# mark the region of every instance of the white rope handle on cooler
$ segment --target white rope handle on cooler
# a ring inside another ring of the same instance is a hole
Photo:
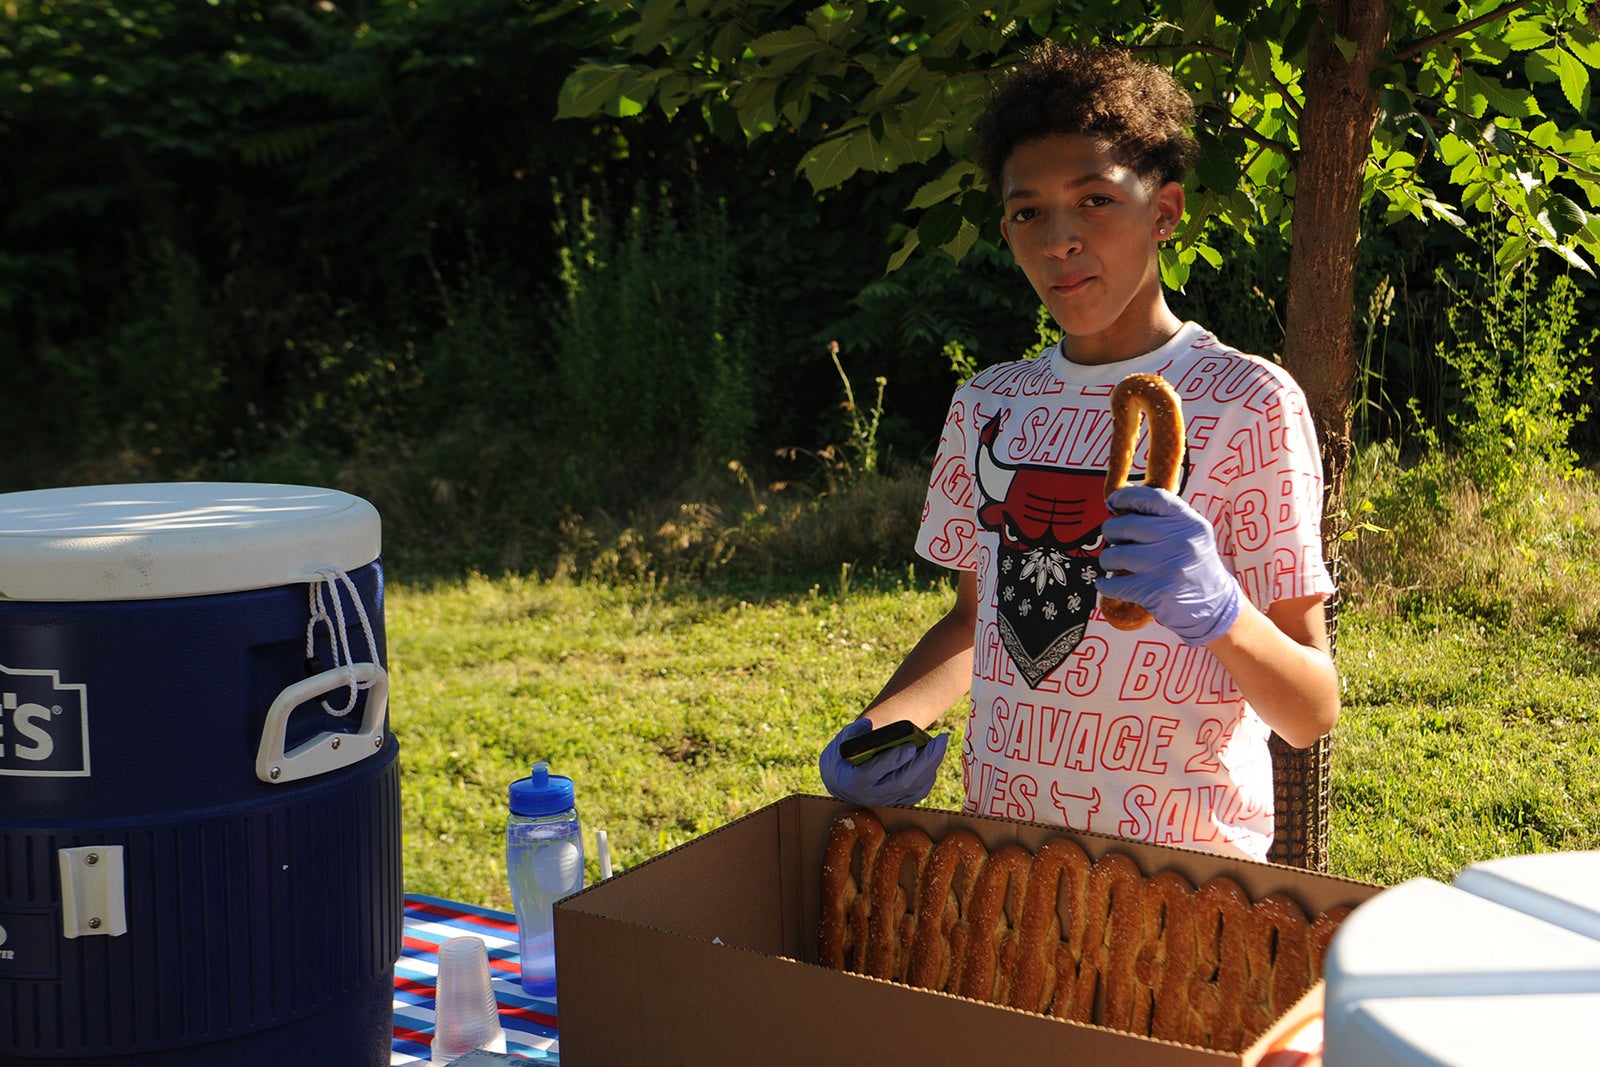
[[[354,709],[359,689],[371,688],[372,681],[361,682],[356,678],[339,588],[340,583],[345,587],[356,610],[372,662],[377,663],[377,653],[373,631],[360,595],[353,581],[345,571],[333,568],[318,568],[318,579],[309,584],[310,619],[307,630],[306,657],[310,661],[315,655],[315,635],[319,623],[328,626],[333,659],[333,668],[344,667],[348,680],[349,697],[344,707],[335,709],[324,699],[320,704],[327,713],[337,716],[346,716]],[[333,603],[333,618],[329,616],[323,592],[325,586],[331,594]]]

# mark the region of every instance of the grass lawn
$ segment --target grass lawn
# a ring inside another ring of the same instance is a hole
[[[473,578],[461,584],[424,590],[391,585],[387,595],[393,724],[402,746],[407,888],[492,905],[508,904],[501,842],[507,785],[540,758],[574,779],[586,829],[607,829],[615,865],[629,866],[792,792],[821,792],[815,761],[819,749],[885,680],[905,648],[944,607],[946,593],[909,580],[848,592],[816,590],[754,603],[733,596],[530,580]],[[931,803],[959,805],[958,765],[952,761]]]
[[[911,643],[950,603],[949,586],[917,571],[853,580],[845,570],[831,582],[792,594],[738,595],[675,585],[577,583],[514,577],[425,585],[390,582],[386,611],[392,676],[391,717],[402,746],[406,888],[502,908],[509,907],[501,839],[507,785],[540,758],[574,779],[586,830],[607,829],[615,864],[626,868],[791,792],[822,792],[814,759],[822,746],[880,687]],[[1344,680],[1344,716],[1335,734],[1331,847],[1333,873],[1388,884],[1421,874],[1446,879],[1469,862],[1512,853],[1600,846],[1600,650],[1560,632],[1511,631],[1454,614],[1366,615],[1356,607],[1341,619],[1339,660]],[[959,761],[948,757],[929,805],[959,807]],[[965,704],[948,713],[945,726],[960,733]]]
[[[1465,864],[1489,857],[1527,852],[1600,848],[1600,653],[1558,632],[1510,632],[1459,618],[1379,622],[1356,615],[1341,622],[1339,659],[1344,685],[1344,713],[1335,735],[1329,865],[1338,873],[1388,885],[1421,874],[1447,880]]]

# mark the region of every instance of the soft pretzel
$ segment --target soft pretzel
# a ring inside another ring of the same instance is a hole
[[[926,867],[917,905],[918,912],[914,939],[908,964],[907,981],[914,986],[943,991],[959,979],[964,961],[972,899],[988,853],[980,839],[970,831],[959,829],[948,834],[935,845]]]
[[[826,966],[1124,1031],[1234,1053],[1288,1009],[1322,974],[1330,939],[1351,908],[1330,906],[1311,921],[1295,901],[1274,892],[1252,903],[1236,880],[1215,876],[1197,889],[1178,871],[1161,871],[1146,877],[1128,856],[1110,851],[1093,863],[1077,843],[1064,837],[1047,838],[1032,854],[1017,843],[1002,845],[991,855],[973,832],[957,828],[937,842],[914,825],[889,833],[868,810],[842,814],[831,828],[824,860],[818,958]]]
[[[863,971],[867,949],[871,890],[874,862],[885,840],[885,831],[880,821],[868,811],[857,810],[833,822],[823,866],[823,908],[819,926],[819,959],[826,965],[840,970]]]
[[[1143,875],[1131,859],[1119,853],[1108,852],[1095,862],[1089,873],[1086,889],[1086,917],[1078,972],[1070,1000],[1063,1003],[1059,993],[1051,1010],[1077,1022],[1089,1022],[1095,1020],[1097,999],[1102,1002],[1099,1016],[1107,1027],[1130,1030],[1134,995],[1134,960],[1138,948]]]
[[[953,990],[961,995],[993,1003],[1003,1003],[1008,999],[1010,982],[1019,950],[1019,937],[1033,856],[1019,845],[1008,844],[991,854],[982,871],[973,900],[962,972]]]
[[[1130,1030],[1166,1040],[1183,1040],[1188,1010],[1189,983],[1197,957],[1194,888],[1187,878],[1174,871],[1160,871],[1145,880],[1141,895],[1141,935],[1134,969],[1135,995]]]
[[[927,834],[915,827],[908,827],[891,833],[882,849],[873,872],[871,918],[868,940],[865,973],[875,977],[905,982],[916,925],[915,902],[933,843]]]
[[[1313,981],[1323,975],[1326,956],[1332,937],[1352,909],[1347,906],[1337,905],[1318,914],[1312,922],[1308,934],[1308,950],[1310,957],[1310,971]]]
[[[1188,1042],[1223,1051],[1237,1051],[1241,1045],[1243,998],[1248,972],[1246,941],[1249,925],[1250,903],[1239,884],[1220,875],[1207,881],[1196,894],[1197,964],[1190,984]]]
[[[1141,416],[1148,426],[1148,451],[1144,484],[1176,492],[1181,486],[1181,471],[1185,445],[1185,432],[1181,401],[1170,385],[1157,374],[1129,374],[1113,389],[1110,400],[1112,415],[1112,437],[1105,484],[1106,496],[1127,485],[1139,433]],[[1101,596],[1101,611],[1112,626],[1123,630],[1136,630],[1150,621],[1150,613],[1138,604]]]
[[[1047,1012],[1060,987],[1069,991],[1076,977],[1077,961],[1085,919],[1085,899],[1090,860],[1080,847],[1066,838],[1053,838],[1043,843],[1035,854],[1024,905],[1017,962],[1008,1002],[1011,1006],[1035,1012]]]
[[[1247,980],[1242,1021],[1245,1038],[1249,1039],[1261,1033],[1302,995],[1311,983],[1308,944],[1309,925],[1301,908],[1282,894],[1273,893],[1256,900],[1251,908],[1246,956]]]

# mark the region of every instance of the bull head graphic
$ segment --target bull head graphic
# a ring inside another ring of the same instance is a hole
[[[977,481],[982,499],[977,515],[981,526],[998,534],[996,597],[1001,640],[1029,686],[1033,688],[1079,645],[1096,602],[1095,581],[1103,572],[1097,560],[1104,543],[1100,528],[1108,514],[1104,502],[1104,471],[1003,463],[995,451],[1005,413],[993,417],[981,430],[977,458]]]

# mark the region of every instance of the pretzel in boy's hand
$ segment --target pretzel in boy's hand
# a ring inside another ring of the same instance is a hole
[[[1185,438],[1185,429],[1181,401],[1170,385],[1159,375],[1141,373],[1127,375],[1111,393],[1112,437],[1105,487],[1107,500],[1119,490],[1127,487],[1142,418],[1149,426],[1149,443],[1144,485],[1175,492],[1179,489]],[[1150,621],[1151,613],[1138,603],[1101,596],[1102,614],[1114,627],[1124,630],[1138,629]]]

